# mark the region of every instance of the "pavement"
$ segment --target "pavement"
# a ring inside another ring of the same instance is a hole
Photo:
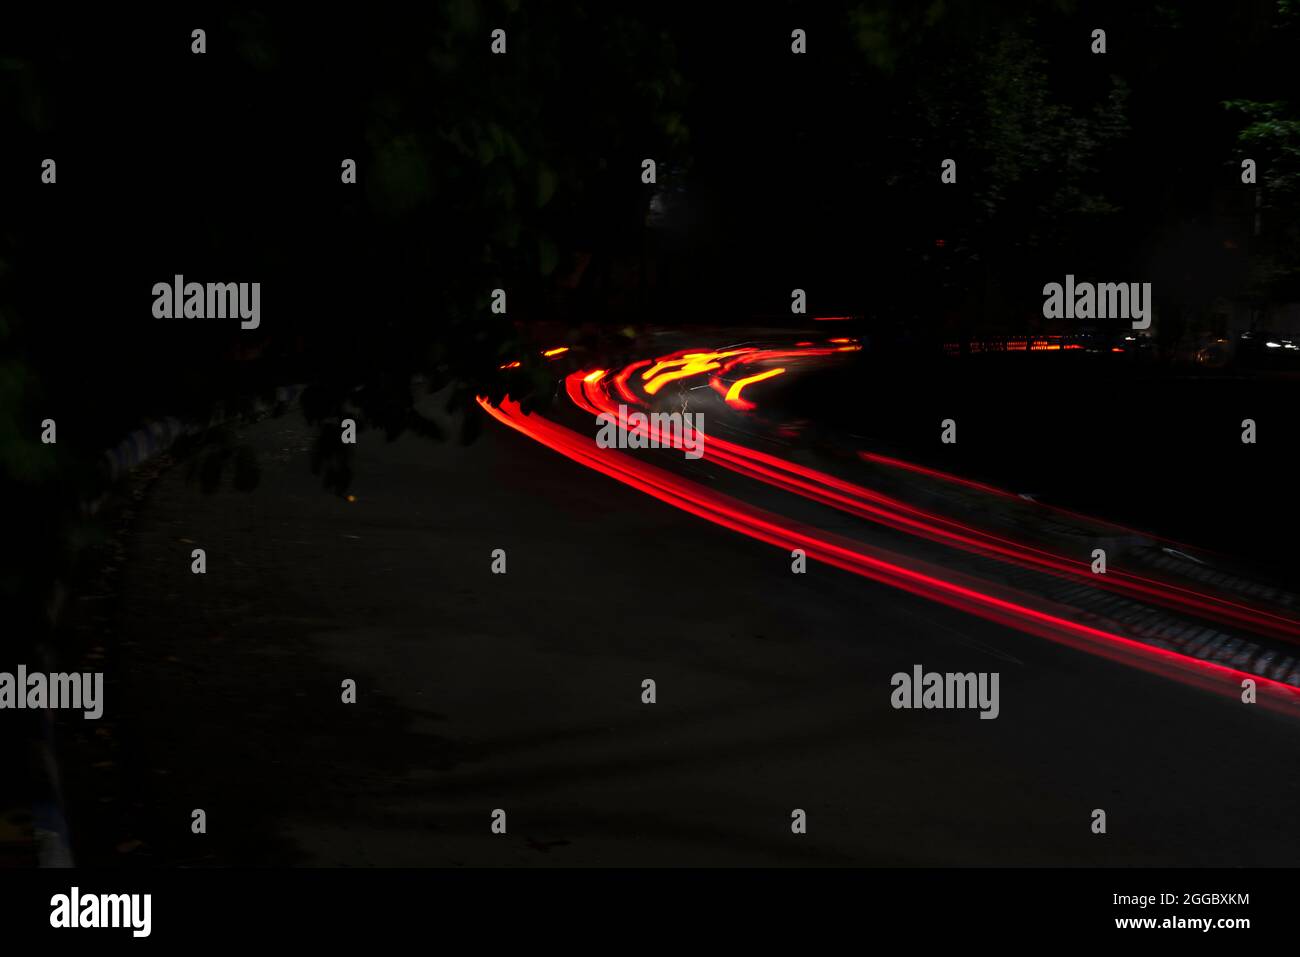
[[[791,575],[789,555],[706,523],[583,468],[493,422],[471,447],[360,433],[352,502],[326,493],[308,468],[309,429],[294,412],[248,426],[240,436],[259,452],[263,473],[257,489],[204,494],[182,464],[160,471],[137,508],[111,588],[79,597],[70,624],[83,661],[108,671],[104,720],[62,722],[64,774],[74,848],[81,866],[1165,865],[1288,866],[1300,851],[1300,767],[1293,761],[1296,721],[1037,639],[824,566]],[[999,671],[1002,713],[990,722],[973,711],[893,710],[890,676],[918,665],[937,671]],[[191,574],[191,548],[207,550],[207,575]],[[793,809],[807,811],[807,834],[790,832]],[[507,550],[507,574],[491,573],[494,548]],[[643,679],[656,680],[657,703],[641,703]],[[493,810],[506,811],[506,834],[491,833]],[[1092,812],[1107,811],[1107,833],[1092,833]],[[356,681],[356,704],[341,701],[344,680]],[[206,812],[206,834],[191,830],[194,809]],[[828,510],[826,528],[846,521]]]

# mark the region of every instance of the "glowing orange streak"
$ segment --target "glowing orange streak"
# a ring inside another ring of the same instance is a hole
[[[584,382],[591,383],[597,383],[605,374],[605,370],[596,370],[584,377]]]
[[[753,383],[772,378],[785,372],[785,368],[776,368],[771,370],[734,381],[731,385],[724,398],[729,402],[740,399],[743,389]]]
[[[644,380],[648,380],[667,369],[678,368],[688,364],[706,354],[677,352],[659,358],[640,376]]]
[[[681,352],[662,357],[641,375],[643,380],[649,380],[660,374],[664,370],[676,367],[698,367],[696,371],[708,371],[704,363],[714,362],[724,358],[757,352],[752,346],[738,349],[719,352]]]
[[[715,361],[703,363],[695,361],[678,370],[662,373],[652,380],[646,383],[643,387],[645,392],[650,395],[654,395],[664,385],[671,381],[675,381],[719,368],[719,364]]]
[[[565,353],[565,352],[569,351],[569,347],[558,347],[543,352],[542,355],[548,358]]]
[[[648,380],[666,369],[683,366],[690,360],[683,358],[676,359],[662,359],[655,363],[641,375],[643,380]]]
[[[596,450],[590,439],[536,416],[523,416],[517,404],[506,398],[497,409],[480,396],[478,403],[500,422],[585,465],[699,517],[783,549],[802,548],[809,557],[1011,627],[1219,693],[1238,696],[1243,678],[1250,678],[1260,690],[1276,693],[1277,697],[1261,694],[1260,703],[1293,712],[1300,707],[1300,690],[1282,682],[1160,648],[1074,622],[1051,613],[979,590],[990,585],[966,576],[957,576],[967,584],[940,579],[923,564],[870,547],[795,524],[782,525],[774,515],[681,479],[665,471],[612,450]]]

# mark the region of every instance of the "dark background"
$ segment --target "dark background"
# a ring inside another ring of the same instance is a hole
[[[559,318],[577,325],[737,323],[787,315],[791,288],[808,289],[811,313],[867,316],[876,330],[925,342],[1041,327],[1041,284],[1065,276],[1153,282],[1168,344],[1204,322],[1219,297],[1248,301],[1267,327],[1269,306],[1295,298],[1292,202],[1295,21],[1286,4],[1257,2],[1194,10],[1146,4],[853,3],[713,13],[673,3],[635,12],[596,4],[498,5],[467,2],[347,19],[253,12],[86,15],[10,25],[4,33],[5,180],[8,348],[36,370],[43,407],[64,407],[78,389],[97,396],[94,439],[112,442],[132,414],[172,414],[184,403],[297,374],[349,385],[425,369],[484,385],[513,330],[486,313],[488,290],[509,287],[511,321]],[[197,280],[262,281],[266,321],[257,334],[207,322],[160,324],[135,302],[177,271]],[[1238,139],[1250,120],[1226,100],[1282,104],[1269,143],[1245,151]],[[1249,151],[1260,163],[1270,205],[1262,237],[1250,237],[1255,190],[1240,185],[1238,160]],[[493,58],[486,39],[494,24],[509,28],[509,54]],[[41,186],[38,163],[48,155],[60,162],[56,189]],[[810,55],[789,54],[791,26],[809,31]],[[641,158],[658,160],[659,190],[640,184]],[[189,31],[202,20],[210,52],[192,55]],[[359,185],[338,182],[342,157],[358,161]],[[957,184],[939,183],[940,160],[958,160]],[[1108,53],[1089,52],[1093,27],[1108,29]]]
[[[104,491],[100,453],[150,415],[206,416],[215,402],[250,398],[289,381],[309,384],[303,405],[318,423],[334,422],[346,397],[361,404],[368,427],[437,432],[414,413],[408,384],[413,373],[449,385],[462,408],[474,394],[550,389],[540,370],[507,379],[497,368],[543,325],[602,349],[628,328],[790,323],[790,289],[808,289],[810,314],[850,314],[870,345],[858,367],[790,396],[793,409],[893,450],[1267,563],[1283,574],[1297,529],[1292,476],[1294,370],[1238,358],[1208,372],[1187,361],[1204,338],[1224,332],[1225,307],[1268,335],[1297,299],[1297,15],[1287,0],[1207,5],[1007,2],[843,3],[717,9],[698,4],[462,3],[349,13],[259,11],[7,13],[0,33],[3,233],[0,251],[0,420],[9,535],[4,591],[20,636],[35,634],[52,580],[73,575],[95,528],[77,504]],[[941,355],[943,342],[1062,331],[1041,319],[1042,285],[1070,272],[1080,279],[1153,282],[1159,319],[1149,361],[999,362]],[[151,286],[180,272],[192,280],[261,282],[263,325],[152,319]],[[255,483],[257,464],[215,438],[217,463],[235,463]],[[330,492],[347,491],[347,463],[318,464]],[[961,420],[959,446],[936,444],[938,417]],[[509,316],[491,316],[487,295],[497,285],[509,289]],[[1240,184],[1240,158],[1258,159],[1260,185]],[[1242,447],[1239,421],[1257,419],[1261,444]],[[58,420],[58,446],[39,444],[39,422]],[[489,54],[490,30],[507,29],[508,55]],[[792,28],[807,29],[809,54],[790,55]],[[342,158],[358,161],[358,186],[339,183]],[[957,185],[940,184],[940,161],[958,160]],[[57,185],[39,183],[43,158],[58,160]],[[658,185],[641,184],[640,161],[657,159]],[[207,54],[192,55],[190,30],[207,29]],[[1107,54],[1090,53],[1093,28],[1107,29]],[[480,423],[467,411],[466,440]]]

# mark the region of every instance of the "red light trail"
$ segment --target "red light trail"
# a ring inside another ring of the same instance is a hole
[[[525,415],[509,397],[496,407],[480,397],[479,403],[497,420],[581,464],[708,521],[782,549],[802,548],[808,557],[1007,626],[1220,693],[1239,695],[1244,678],[1256,681],[1260,702],[1300,713],[1300,688],[1253,673],[1156,646],[1064,618],[1065,607],[948,569],[813,528],[750,505],[643,460],[612,449],[598,449],[592,439],[536,414]],[[979,529],[798,463],[710,435],[704,446],[704,459],[752,479],[893,529],[965,551],[988,556],[1057,577],[1069,578],[1183,612],[1300,644],[1300,621],[1218,596],[1114,569],[1093,576],[1088,562]],[[783,366],[726,382],[718,377],[736,368],[764,362],[834,355],[836,348],[804,348],[797,351],[749,348],[712,352],[682,352],[625,366],[611,376],[606,369],[576,371],[565,378],[566,395],[587,414],[617,414],[617,401],[610,396],[611,384],[620,401],[645,404],[630,388],[636,380],[651,397],[666,383],[714,372],[706,383],[735,410],[755,408],[740,392],[787,371]],[[926,476],[1003,498],[1025,502],[1007,491],[893,458],[863,452],[863,461]],[[653,424],[635,427],[665,446],[672,443]]]

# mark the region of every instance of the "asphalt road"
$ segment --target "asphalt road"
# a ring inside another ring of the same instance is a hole
[[[79,623],[82,645],[110,672],[103,721],[64,723],[73,838],[82,865],[124,865],[1292,865],[1300,848],[1300,772],[1296,721],[1053,644],[825,566],[792,575],[789,554],[716,527],[583,468],[493,422],[470,448],[361,433],[352,503],[325,493],[307,467],[308,430],[295,414],[250,426],[244,437],[260,451],[264,475],[255,491],[204,495],[179,466],[160,474],[131,526],[112,598],[91,602],[106,624]],[[972,711],[893,710],[890,677],[919,664],[929,671],[999,671],[1002,706],[996,721]],[[193,547],[207,549],[207,575],[190,574]],[[491,574],[492,549],[507,550],[507,574]],[[794,808],[807,811],[807,834],[790,832]],[[641,703],[644,678],[657,682],[657,704]],[[193,809],[206,811],[207,834],[191,833]],[[507,834],[491,833],[491,813],[506,810]],[[343,680],[356,680],[357,703],[341,702]],[[1107,833],[1092,833],[1092,811],[1106,810]],[[846,521],[828,510],[827,528]]]

